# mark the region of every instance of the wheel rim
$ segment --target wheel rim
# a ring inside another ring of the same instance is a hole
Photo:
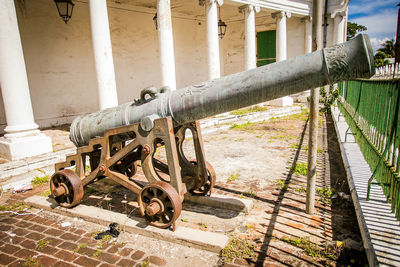
[[[206,181],[200,188],[196,189],[190,190],[190,193],[193,195],[199,195],[204,196],[208,194],[209,196],[211,193],[211,191],[215,184],[216,180],[216,174],[214,169],[210,163],[206,161],[207,176],[207,180]],[[195,161],[191,161],[191,163],[196,164],[198,163]]]
[[[165,182],[160,181],[156,181],[145,186],[141,191],[138,200],[140,212],[150,224],[156,227],[163,228],[167,228],[173,224],[180,215],[182,206],[179,196],[175,189],[169,184]]]
[[[55,173],[51,178],[50,185],[50,189],[54,198],[59,205],[63,207],[69,208],[74,206],[78,204],[83,197],[84,193],[82,183],[78,175],[73,171],[68,169],[64,169]]]

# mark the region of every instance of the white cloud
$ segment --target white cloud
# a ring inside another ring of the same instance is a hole
[[[351,21],[367,27],[367,31],[362,32],[367,33],[371,38],[382,39],[387,38],[392,39],[396,35],[397,17],[397,12],[393,12],[383,11],[385,12],[372,14],[369,16],[364,16],[349,20]]]
[[[379,48],[381,48],[381,45],[386,41],[390,39],[388,38],[380,39],[374,38],[370,38],[371,45],[373,49],[374,53],[376,53],[376,50]]]

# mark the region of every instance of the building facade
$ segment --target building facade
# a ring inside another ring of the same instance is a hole
[[[0,139],[0,153],[14,159],[52,151],[50,139],[40,133],[39,128],[70,123],[76,116],[137,99],[141,90],[149,86],[159,87],[167,85],[174,90],[193,84],[253,68],[268,63],[294,57],[311,51],[311,35],[312,1],[302,0],[229,0],[73,0],[74,5],[72,17],[67,24],[60,18],[54,0],[1,0],[0,5],[0,133],[5,134]],[[329,0],[327,9],[326,42],[328,46],[345,41],[348,0]],[[221,39],[218,35],[218,19],[226,23],[226,35]]]

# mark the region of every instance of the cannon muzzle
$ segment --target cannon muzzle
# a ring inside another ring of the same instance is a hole
[[[142,92],[141,99],[114,107],[76,118],[71,125],[70,139],[78,147],[87,145],[90,139],[98,136],[102,136],[106,130],[117,127],[140,122],[143,130],[148,130],[152,128],[152,123],[155,118],[164,118],[170,116],[176,126],[233,110],[278,98],[321,86],[335,83],[345,80],[359,78],[370,78],[375,72],[372,50],[368,36],[360,34],[355,38],[345,43],[336,45],[325,49],[291,59],[267,65],[184,88],[172,92],[163,88],[159,91],[152,89],[147,89]],[[146,99],[146,94],[151,97]]]

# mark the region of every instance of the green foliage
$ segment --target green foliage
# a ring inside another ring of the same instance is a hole
[[[22,265],[24,266],[31,267],[39,267],[43,266],[37,258],[30,257],[26,259],[25,260]]]
[[[51,193],[51,191],[50,190],[46,190],[46,191],[41,192],[40,191],[39,196],[43,196],[46,197],[50,195]]]
[[[306,193],[306,187],[302,186],[300,188],[296,188],[295,191],[301,193]]]
[[[393,39],[391,40],[387,40],[383,43],[381,45],[382,47],[376,50],[379,52],[383,52],[386,56],[390,58],[395,57],[395,50],[394,45],[394,41]]]
[[[242,109],[236,110],[230,112],[231,115],[237,115],[235,116],[243,115],[251,113],[258,112],[266,111],[269,109],[265,107],[262,107],[257,105],[249,108]]]
[[[30,207],[26,205],[26,204],[22,202],[19,202],[12,205],[1,205],[0,207],[0,211],[22,211]]]
[[[388,57],[384,52],[380,51],[379,51],[375,54],[374,59],[374,61],[375,67],[379,67],[387,65],[390,63],[389,60],[385,59]]]
[[[228,177],[227,181],[230,182],[234,181],[238,179],[239,179],[240,175],[241,174],[232,174]]]
[[[99,257],[100,256],[102,252],[101,249],[97,249],[92,255],[94,257]]]
[[[379,48],[374,56],[374,61],[375,67],[379,67],[387,65],[390,63],[388,59],[387,61],[387,58],[393,58],[395,55],[394,40],[386,40],[385,42],[381,44],[381,48]]]
[[[254,198],[256,196],[256,192],[252,191],[254,190],[250,190],[242,193],[243,196],[250,197]]]
[[[148,261],[143,261],[141,265],[143,267],[148,267],[150,264],[150,262]]]
[[[233,237],[229,242],[226,247],[222,250],[220,254],[223,260],[229,262],[236,258],[240,258],[241,259],[245,258],[250,259],[255,257],[255,244],[248,240],[242,239],[237,237]]]
[[[277,179],[278,188],[282,190],[286,190],[288,189],[288,185],[284,183],[286,182],[280,179],[278,181]]]
[[[78,245],[77,248],[76,248],[72,251],[76,252],[79,252],[79,250],[87,247],[88,246],[87,243],[82,243]]]
[[[305,253],[313,258],[318,258],[335,260],[338,259],[343,248],[343,246],[341,245],[331,246],[327,245],[322,247],[312,242],[308,239],[302,237],[298,238],[292,238],[284,237],[280,239],[280,240],[302,249],[306,252]],[[337,242],[338,245],[342,242]]]
[[[105,244],[112,240],[114,238],[110,235],[104,235],[102,238],[102,239],[97,242],[97,246],[98,248],[102,248],[104,245]]]
[[[37,242],[36,249],[41,250],[46,247],[48,246],[51,241],[49,240],[38,240]]]
[[[34,177],[31,182],[32,186],[37,186],[47,183],[49,180],[49,175],[44,175],[46,176],[40,176],[42,177],[36,176]]]
[[[247,123],[241,124],[233,124],[230,128],[230,129],[237,130],[241,130],[245,129],[250,126],[254,125],[254,123],[248,122]]]
[[[325,204],[331,204],[332,202],[332,197],[334,193],[333,190],[325,186],[326,187],[320,188],[316,188],[316,192],[320,197],[321,199],[319,200]]]
[[[308,166],[307,163],[300,163],[296,164],[296,165],[292,167],[290,171],[295,174],[306,176],[307,174],[307,170]]]
[[[325,87],[321,87],[320,90],[320,103],[324,105],[323,106],[319,111],[327,114],[330,114],[331,112],[331,107],[335,102],[337,99],[339,95],[339,93],[338,89],[335,89],[333,85],[330,85],[329,88],[328,92]]]
[[[347,22],[347,40],[349,40],[355,37],[357,33],[368,30],[367,29],[367,27],[353,22]]]

